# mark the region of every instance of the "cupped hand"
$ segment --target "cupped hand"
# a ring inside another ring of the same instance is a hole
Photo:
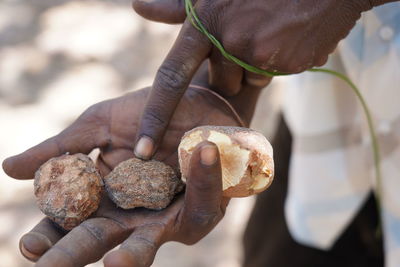
[[[371,9],[372,5],[385,1],[361,0],[315,0],[305,1],[283,0],[230,0],[192,0],[198,16],[205,28],[221,42],[227,52],[251,65],[271,72],[298,73],[315,66],[322,66],[340,41],[350,32],[363,11]],[[184,0],[134,0],[133,7],[143,17],[158,21],[171,22],[184,22],[180,33],[168,55],[158,70],[138,131],[138,144],[135,155],[147,160],[156,151],[179,100],[182,96],[195,72],[205,58],[210,58],[209,82],[212,89],[225,96],[237,95],[244,83],[260,86],[268,84],[270,78],[249,72],[238,65],[224,58],[217,48],[212,45],[205,35],[192,26],[189,19],[185,19]],[[142,136],[147,137],[146,150],[139,149],[144,146],[140,141]]]
[[[229,200],[222,197],[221,173],[218,150],[214,144],[203,142],[197,147],[193,155],[185,194],[177,197],[169,207],[160,211],[152,211],[143,209],[124,210],[117,208],[105,195],[96,214],[67,233],[62,231],[48,219],[44,219],[27,234],[21,238],[20,249],[24,256],[33,261],[38,260],[36,266],[80,267],[96,261],[102,258],[104,254],[119,244],[122,246],[108,254],[104,259],[104,266],[117,267],[127,266],[134,267],[146,267],[151,265],[159,247],[164,243],[170,241],[176,241],[188,244],[193,244],[210,232],[223,216]]]
[[[213,143],[203,142],[196,149],[190,165],[190,170],[185,193],[177,197],[169,207],[161,211],[150,211],[145,209],[123,210],[116,207],[105,195],[97,212],[90,218],[68,233],[61,230],[48,219],[44,219],[21,239],[20,246],[22,253],[29,259],[37,261],[37,266],[82,266],[98,260],[107,252],[122,242],[121,248],[107,255],[104,262],[106,266],[150,266],[160,245],[172,240],[190,244],[195,243],[209,232],[223,216],[228,199],[222,197],[221,174],[218,151]],[[19,155],[6,159],[3,163],[3,168],[7,174],[17,179],[31,179],[39,166],[52,157],[67,153],[88,153],[95,148],[101,148],[97,163],[102,175],[106,174],[120,162],[133,157],[132,146],[137,128],[137,123],[150,89],[143,89],[118,98],[96,104],[83,113],[73,124],[59,134],[30,149]],[[201,125],[240,125],[229,107],[217,97],[204,90],[191,88],[184,95],[168,128],[164,140],[156,154],[155,158],[177,168],[177,149],[181,136],[188,130]],[[235,99],[231,99],[232,106],[237,105]],[[254,90],[249,90],[249,96],[254,95]],[[253,96],[247,99],[257,99]]]

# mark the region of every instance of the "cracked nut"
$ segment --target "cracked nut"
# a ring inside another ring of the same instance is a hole
[[[250,129],[246,128],[226,126],[202,126],[193,129],[185,133],[178,148],[180,169],[182,174],[182,179],[185,183],[189,170],[189,164],[192,153],[197,145],[201,142],[206,140],[210,142],[215,143],[219,150],[221,164],[223,184],[223,195],[227,197],[244,197],[259,193],[268,188],[272,182],[274,174],[274,166],[272,146],[262,134]]]

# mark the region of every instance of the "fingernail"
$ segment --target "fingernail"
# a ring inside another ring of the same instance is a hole
[[[148,160],[152,156],[154,145],[153,141],[150,137],[146,136],[142,136],[137,143],[134,150],[134,153],[136,157],[144,160]]]
[[[45,236],[39,233],[32,232],[30,233],[25,235],[21,238],[20,243],[20,250],[23,255],[24,256],[28,259],[32,261],[37,261],[52,245],[51,241]]]
[[[217,160],[217,147],[212,145],[206,145],[201,148],[200,156],[201,162],[203,165],[210,166],[214,165]]]

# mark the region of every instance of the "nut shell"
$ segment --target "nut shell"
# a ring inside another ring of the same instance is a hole
[[[219,150],[222,171],[223,187],[223,195],[227,197],[244,197],[259,193],[267,189],[272,182],[274,174],[274,166],[272,146],[262,134],[248,128],[225,126],[202,126],[193,129],[185,133],[178,148],[180,169],[182,174],[182,179],[185,183],[189,170],[190,160],[192,153],[197,145],[203,141],[209,141],[216,144]]]
[[[41,211],[64,229],[69,230],[78,225],[96,211],[100,202],[103,183],[100,175],[92,160],[87,156],[83,154],[77,154],[73,155],[65,155],[51,159],[42,165],[35,174],[34,187],[34,192],[37,199],[37,203]]]
[[[107,175],[104,179],[106,190],[111,200],[119,207],[126,209],[130,209],[138,207],[144,207],[150,209],[159,210],[167,207],[174,197],[176,193],[180,192],[183,188],[183,184],[171,167],[159,161],[154,160],[148,161],[144,161],[136,158],[132,158],[119,164],[112,172]]]

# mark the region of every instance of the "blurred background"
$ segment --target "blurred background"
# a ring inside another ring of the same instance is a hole
[[[0,161],[11,155],[17,154],[59,132],[69,124],[83,111],[89,106],[102,100],[118,96],[128,91],[151,85],[156,71],[172,44],[180,27],[149,22],[134,13],[129,0],[76,1],[52,0],[0,0]],[[224,219],[211,234],[197,244],[190,247],[175,243],[168,243],[160,249],[153,266],[195,267],[199,266],[234,267],[240,266],[242,254],[241,249],[241,237],[255,198],[245,198],[232,200]],[[18,181],[10,178],[0,169],[0,267],[20,267],[33,265],[19,254],[18,243],[19,237],[32,228],[43,216],[36,207],[34,198],[32,181]],[[274,115],[279,108],[279,83],[275,83],[264,91],[256,113],[270,114],[271,118],[256,116],[252,126],[270,137],[273,133]],[[101,262],[89,266],[102,266]]]

